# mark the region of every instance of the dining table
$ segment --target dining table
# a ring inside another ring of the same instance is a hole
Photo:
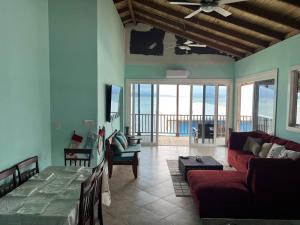
[[[74,167],[50,166],[21,185],[0,199],[0,225],[78,225],[78,219],[81,183],[92,174],[92,169],[85,167]]]

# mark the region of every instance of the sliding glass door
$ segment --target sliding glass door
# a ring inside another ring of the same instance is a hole
[[[130,96],[129,100],[130,110],[129,108],[128,124],[130,128],[130,134],[142,138],[142,143],[164,145],[210,144],[225,145],[225,141],[228,125],[228,103],[229,84],[224,84],[195,82],[179,84],[162,82],[162,83],[153,81],[153,83],[143,83],[135,82],[128,84]]]
[[[131,84],[130,93],[131,93],[130,106],[131,104],[130,115],[130,134],[135,136],[142,137],[142,143],[156,143],[157,139],[156,124],[157,98],[157,84]]]
[[[267,79],[263,80],[241,84],[239,88],[239,115],[238,120],[237,127],[239,131],[248,131],[257,130],[265,132],[270,134],[274,134],[275,130],[274,125],[276,105],[276,96],[275,79]]]
[[[192,93],[191,122],[191,143],[196,144],[211,144],[224,145],[225,143],[226,132],[227,122],[227,109],[228,87],[225,85],[193,85]]]

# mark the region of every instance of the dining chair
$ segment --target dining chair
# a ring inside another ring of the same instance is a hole
[[[19,184],[22,184],[28,180],[33,176],[38,173],[39,173],[39,169],[38,158],[39,157],[35,156],[18,163],[16,166],[17,167]]]
[[[104,161],[97,166],[98,167],[93,168],[93,173],[95,177],[95,187],[94,196],[93,207],[94,209],[97,208],[97,214],[98,212],[97,218],[99,223],[98,223],[99,225],[103,225],[102,205],[102,181],[103,173]],[[94,225],[97,224],[96,222],[95,216],[93,215],[94,220],[93,223]],[[95,210],[92,211],[95,212]]]
[[[92,149],[75,149],[65,148],[64,151],[64,156],[65,166],[67,166],[67,164],[69,164],[69,166],[86,166],[90,167]],[[67,163],[68,161],[69,163]],[[78,155],[79,154],[81,155]]]
[[[94,207],[93,206],[93,202],[95,186],[95,178],[94,174],[89,177],[83,182],[81,184],[80,202],[79,205],[79,221],[78,225],[93,225],[93,221],[94,221],[93,217],[94,215],[93,211]]]
[[[0,197],[1,197],[5,195],[16,188],[17,187],[16,176],[16,168],[15,166],[0,172],[0,183],[4,182],[0,186]],[[8,180],[7,182],[5,181]]]

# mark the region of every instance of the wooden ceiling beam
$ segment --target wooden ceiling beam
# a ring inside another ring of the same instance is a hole
[[[170,32],[187,39],[194,41],[198,43],[205,44],[219,51],[228,53],[229,54],[233,56],[238,58],[242,58],[245,57],[245,53],[244,55],[243,53],[227,47],[204,39],[192,34],[186,33],[182,31],[167,24],[161,22],[157,22],[154,20],[148,18],[143,15],[137,14],[137,20],[141,22],[158,28],[163,30],[167,32]]]
[[[278,0],[284,3],[289,4],[296,7],[300,8],[300,1],[298,0]]]
[[[215,12],[208,13],[202,12],[202,13],[211,18],[213,18],[230,23],[237,26],[253,31],[278,40],[284,40],[286,35],[285,33],[278,32],[267,28],[262,26],[258,24],[255,24],[243,19],[237,18],[233,16],[225,17]],[[189,9],[196,10],[200,7],[194,6],[182,6],[184,5],[181,6]],[[172,0],[168,0],[170,1]]]
[[[227,45],[232,46],[246,52],[251,53],[255,52],[255,49],[246,45],[221,37],[211,33],[209,33],[206,31],[187,24],[183,24],[175,21],[153,13],[151,13],[143,9],[136,7],[135,8],[135,12],[148,16],[152,18],[163,22],[179,28],[180,29],[184,32],[190,32],[195,34],[196,35],[209,40],[209,39],[214,40],[218,42],[223,43]]]
[[[131,16],[127,15],[128,16],[121,17],[121,19],[123,23],[128,20],[131,20]]]
[[[278,15],[278,13],[276,13],[266,8],[259,8],[249,2],[243,2],[241,3],[237,3],[229,5],[229,7],[243,11],[245,12],[271,21],[297,30],[300,30],[300,23],[297,21],[291,18],[286,15]],[[230,12],[230,8],[229,9]]]
[[[126,5],[126,7],[121,8],[117,10],[119,15],[120,14],[121,14],[130,10],[129,9]]]
[[[132,5],[133,0],[128,0],[128,7],[130,12],[131,18],[134,24],[135,26],[136,24],[135,14],[133,8],[133,3]]]
[[[231,36],[256,45],[263,47],[267,47],[269,46],[269,42],[260,39],[252,36],[247,35],[241,32],[226,28],[218,24],[211,23],[204,20],[202,20],[196,17],[192,17],[189,21],[212,30],[225,34],[229,35]],[[135,2],[138,2],[144,5],[149,7],[163,12],[171,15],[178,18],[183,19],[186,15],[186,14],[180,11],[174,9],[170,7],[167,7],[157,3],[143,0],[135,0]]]

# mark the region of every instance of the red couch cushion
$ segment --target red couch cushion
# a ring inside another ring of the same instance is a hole
[[[239,150],[228,149],[228,163],[239,171],[243,172],[247,172],[248,168],[248,164],[249,160],[250,159],[255,157],[252,153]]]
[[[300,152],[300,144],[292,141],[288,141],[285,145],[285,148],[291,150]]]
[[[200,216],[208,218],[226,218],[230,217],[241,218],[246,218],[250,211],[252,206],[251,202],[252,202],[251,194],[246,186],[246,173],[234,171],[226,171],[204,170],[193,170],[188,172],[188,179],[190,186],[193,198],[195,203],[198,208]]]

